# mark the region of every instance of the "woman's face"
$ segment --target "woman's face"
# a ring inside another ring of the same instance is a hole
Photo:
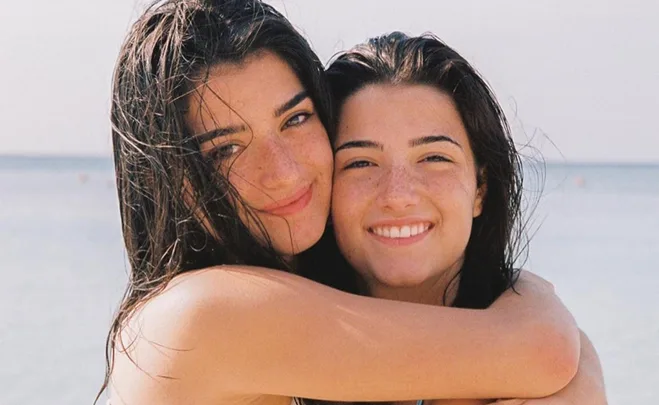
[[[484,189],[477,188],[477,172],[467,133],[451,98],[433,87],[420,85],[370,85],[352,95],[343,106],[335,149],[334,187],[332,202],[332,217],[338,243],[343,254],[372,287],[412,287],[460,268],[470,235],[473,218],[480,215]]]
[[[249,57],[239,64],[219,65],[211,70],[207,81],[199,84],[197,91],[190,96],[186,120],[193,133],[199,139],[202,155],[212,160],[263,224],[277,251],[284,255],[292,255],[307,249],[317,242],[324,230],[329,210],[332,170],[332,153],[326,131],[314,109],[314,105],[297,77],[287,63],[273,53],[264,51]],[[257,237],[263,239],[257,227],[240,209],[242,219]]]

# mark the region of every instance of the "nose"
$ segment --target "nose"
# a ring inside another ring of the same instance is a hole
[[[300,182],[302,175],[302,169],[300,163],[296,160],[296,155],[289,145],[280,137],[276,137],[263,146],[262,160],[259,164],[261,174],[260,181],[261,185],[266,189],[275,190],[280,190],[293,187]]]
[[[409,208],[416,206],[420,201],[420,197],[417,185],[418,181],[410,171],[410,169],[402,165],[391,167],[387,175],[382,179],[381,190],[378,197],[380,205],[386,210],[394,212],[400,211],[404,211]]]

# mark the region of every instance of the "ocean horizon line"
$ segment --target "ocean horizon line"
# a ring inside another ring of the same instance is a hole
[[[11,160],[22,163],[26,163],[30,161],[39,162],[47,161],[54,162],[80,162],[113,163],[113,156],[105,154],[60,154],[36,153],[32,154],[18,153],[0,153],[0,160],[6,161]],[[655,161],[640,161],[612,160],[608,161],[604,160],[571,160],[543,159],[538,161],[533,158],[531,159],[524,159],[524,165],[535,165],[542,164],[550,166],[582,166],[593,167],[604,166],[609,167],[613,166],[630,167],[654,167],[659,166],[659,160]]]

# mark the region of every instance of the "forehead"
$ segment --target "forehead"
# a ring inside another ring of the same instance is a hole
[[[378,84],[366,86],[347,99],[341,111],[338,132],[338,142],[344,142],[349,140],[367,138],[384,143],[391,142],[404,142],[420,136],[437,135],[449,135],[462,144],[468,144],[468,137],[461,118],[451,97],[445,93],[431,86],[423,85],[400,85]]]
[[[186,119],[194,130],[200,130],[204,127],[208,127],[211,122],[226,122],[233,123],[244,120],[248,122],[253,119],[258,119],[265,114],[272,116],[273,109],[304,89],[295,73],[286,62],[273,52],[267,51],[261,51],[249,56],[244,60],[238,63],[219,64],[210,68],[207,75],[201,79],[196,81],[194,90],[189,96],[187,101],[188,105]]]

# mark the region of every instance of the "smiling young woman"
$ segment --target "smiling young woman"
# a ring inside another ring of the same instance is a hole
[[[312,267],[333,274],[332,256],[302,260],[324,234],[329,210],[333,161],[329,136],[335,132],[331,100],[322,66],[304,38],[272,7],[257,0],[168,0],[155,3],[137,20],[123,46],[115,72],[112,105],[112,133],[122,228],[131,270],[128,288],[108,336],[107,386],[113,404],[212,404],[289,405],[293,397],[354,401],[385,401],[423,397],[545,395],[563,387],[575,373],[580,345],[575,323],[548,283],[530,276],[519,284],[520,296],[507,292],[487,310],[443,308],[351,295],[297,276]],[[479,361],[489,364],[487,370],[476,366]]]
[[[364,283],[362,293],[381,298],[442,306],[486,308],[514,284],[518,273],[515,262],[523,247],[517,244],[524,231],[521,208],[522,182],[521,160],[511,136],[504,114],[486,83],[463,57],[433,36],[410,37],[396,32],[371,39],[340,55],[327,70],[338,111],[335,144],[335,169],[332,205],[332,223],[338,247]],[[606,403],[598,359],[588,340],[582,334],[587,362],[565,390],[536,403],[547,405],[562,401],[601,405]],[[489,403],[489,396],[474,399],[436,402],[465,405]],[[467,393],[454,398],[478,398]],[[489,363],[480,362],[484,369]]]
[[[354,268],[365,277],[374,296],[388,297],[387,289],[408,287],[407,292],[421,299],[410,287],[418,288],[435,297],[436,304],[440,304],[449,283],[457,274],[463,265],[466,246],[471,234],[473,219],[481,214],[486,188],[484,183],[478,184],[479,175],[466,130],[450,96],[429,85],[370,85],[351,96],[343,106],[338,133],[335,164],[335,178],[332,209],[334,227],[339,245]]]
[[[213,67],[203,81],[198,81],[188,101],[187,124],[199,143],[200,153],[214,163],[251,212],[241,209],[240,217],[253,235],[257,235],[262,242],[269,238],[273,248],[284,255],[291,256],[309,248],[319,239],[324,230],[329,208],[333,159],[327,133],[311,97],[289,65],[273,51],[263,50],[248,56],[243,60]]]

